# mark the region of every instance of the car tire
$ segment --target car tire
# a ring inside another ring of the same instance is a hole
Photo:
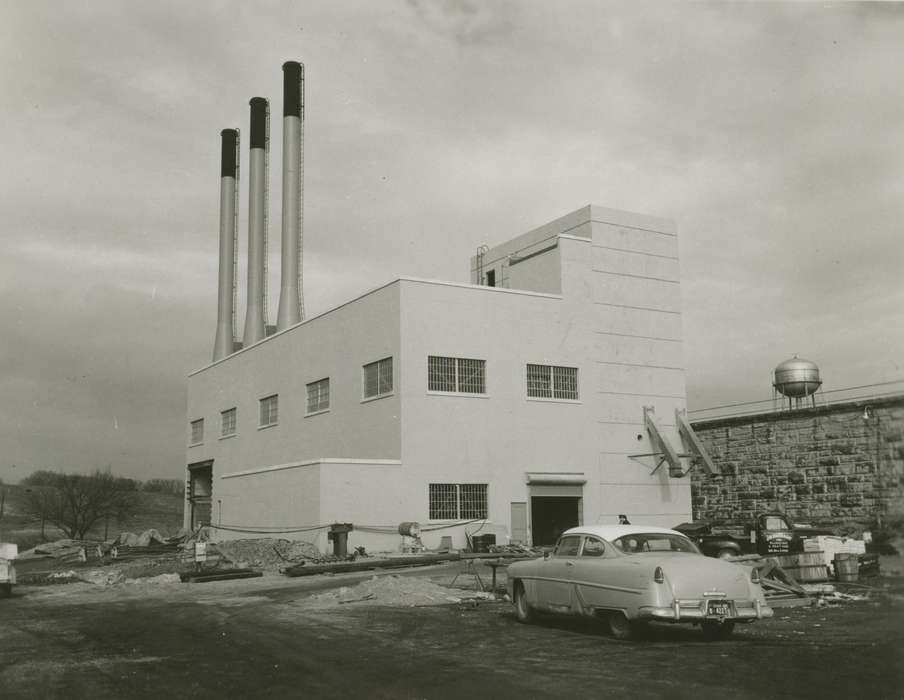
[[[634,639],[638,636],[639,626],[636,622],[629,620],[623,611],[612,611],[607,616],[607,622],[610,633],[615,639],[624,640],[629,640]]]
[[[523,583],[518,580],[514,586],[513,594],[516,618],[520,623],[529,624],[535,621],[536,617],[534,610],[528,603]]]
[[[704,638],[708,641],[719,641],[728,639],[733,633],[735,625],[735,621],[726,621],[722,622],[710,621],[703,621],[702,627]]]
[[[725,559],[738,556],[738,552],[732,549],[724,548],[726,549],[720,549],[717,554],[716,557],[720,559]]]

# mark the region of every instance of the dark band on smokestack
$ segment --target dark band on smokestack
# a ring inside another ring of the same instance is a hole
[[[255,97],[250,100],[250,148],[265,148],[267,139],[267,118],[268,104],[266,99],[261,97]]]
[[[283,116],[302,116],[302,106],[301,83],[303,76],[303,67],[299,62],[293,61],[289,61],[283,64],[284,78],[283,103],[284,109]]]
[[[237,157],[238,153],[237,145],[238,137],[238,131],[235,129],[224,129],[221,133],[222,140],[221,157],[221,177],[237,177],[238,163]]]

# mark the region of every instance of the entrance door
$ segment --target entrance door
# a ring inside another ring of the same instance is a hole
[[[534,546],[554,545],[561,534],[566,530],[579,525],[581,517],[580,509],[581,505],[581,498],[576,496],[531,496],[531,521]]]
[[[528,544],[527,511],[527,502],[511,502],[511,543]]]

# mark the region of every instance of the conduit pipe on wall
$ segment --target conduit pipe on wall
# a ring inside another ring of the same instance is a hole
[[[248,235],[247,298],[243,348],[266,338],[266,309],[267,277],[266,273],[268,208],[269,108],[268,101],[260,96],[250,99],[250,165]]]
[[[302,267],[303,157],[304,81],[304,69],[302,63],[290,61],[284,64],[283,117],[282,218],[281,243],[281,283],[277,322],[277,330],[283,330],[301,321],[303,317],[303,306],[301,273]]]
[[[218,298],[217,323],[213,356],[215,362],[233,353],[235,336],[235,297],[236,293],[235,280],[237,233],[239,162],[239,131],[235,129],[224,129],[221,133],[221,165]]]

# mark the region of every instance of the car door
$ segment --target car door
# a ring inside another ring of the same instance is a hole
[[[573,568],[579,605],[586,611],[594,608],[629,609],[636,605],[638,595],[645,586],[643,561],[621,554],[610,544],[588,534],[585,538],[580,554],[576,559]]]
[[[603,587],[611,578],[612,559],[606,544],[602,539],[592,536],[585,536],[582,545],[579,556],[573,560],[572,573],[576,582],[577,601],[582,608],[606,607],[612,604],[612,596],[611,591]]]
[[[559,540],[551,556],[543,562],[543,576],[539,583],[539,588],[543,601],[544,606],[556,612],[568,612],[572,605],[575,576],[574,572],[575,562],[578,556],[582,539],[582,535],[564,535]]]

